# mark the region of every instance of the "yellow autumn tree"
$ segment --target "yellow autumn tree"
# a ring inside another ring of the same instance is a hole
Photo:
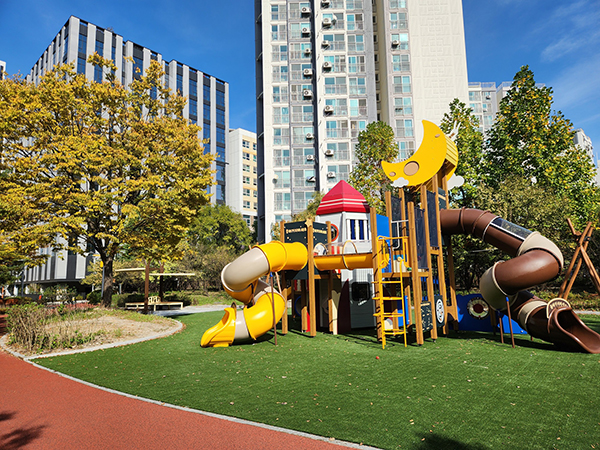
[[[113,283],[113,261],[123,246],[133,249],[141,256],[152,259],[166,259],[177,256],[178,246],[198,208],[207,203],[206,187],[212,183],[212,155],[204,153],[199,127],[181,117],[186,100],[164,88],[161,82],[163,71],[154,60],[144,75],[138,74],[131,85],[123,86],[115,79],[113,63],[94,54],[89,61],[104,69],[106,81],[99,83],[89,81],[82,75],[76,74],[70,65],[61,66],[46,74],[37,86],[17,80],[3,80],[0,89],[0,141],[5,177],[2,194],[6,200],[24,198],[38,209],[35,219],[10,232],[13,240],[27,242],[37,236],[56,237],[53,246],[80,253],[93,252],[99,254],[104,266],[105,280],[102,303],[110,306]]]

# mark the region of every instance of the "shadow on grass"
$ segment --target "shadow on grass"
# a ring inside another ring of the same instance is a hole
[[[447,450],[483,450],[489,448],[480,444],[467,444],[456,440],[433,434],[420,434],[421,443],[413,448],[425,450],[429,449],[434,450],[438,450],[442,449]]]
[[[45,426],[33,426],[31,427],[22,427],[0,434],[0,447],[4,450],[15,450],[24,448],[40,437]],[[5,412],[0,412],[0,422],[7,422],[11,420],[16,416],[15,412],[3,411]],[[4,424],[7,426],[2,426],[2,430],[7,430],[11,424]]]

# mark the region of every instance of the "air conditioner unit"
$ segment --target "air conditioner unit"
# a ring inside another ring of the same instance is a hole
[[[326,149],[328,150],[325,150],[324,154],[327,156],[333,156],[334,154],[334,150],[330,149]]]
[[[312,133],[307,133],[305,136],[305,137],[307,140],[311,140],[314,139],[314,134]]]
[[[309,77],[313,75],[313,70],[309,68],[307,68],[303,70],[303,75],[307,77]]]
[[[328,61],[325,61],[323,64],[323,69],[331,69],[332,67],[332,63]]]
[[[305,48],[307,49],[304,49],[304,54],[306,55],[310,55],[312,52],[313,51],[309,48]]]
[[[330,18],[323,18],[323,22],[322,20],[323,26],[331,26],[332,24],[332,19]]]
[[[333,113],[334,111],[334,107],[331,105],[326,105],[324,108],[324,112],[327,113]]]
[[[393,40],[392,42],[392,46],[396,47],[400,45],[400,41],[398,40]]]
[[[311,12],[311,11],[310,7],[302,7],[301,9],[301,13],[304,14],[310,14]]]
[[[315,176],[311,176],[307,178],[306,181],[309,182],[314,182],[316,181],[316,177]]]
[[[321,0],[321,5],[326,8],[330,6],[330,0]]]
[[[305,35],[310,34],[310,28],[306,27],[304,28],[302,28],[302,34],[304,34]]]
[[[312,97],[312,91],[308,89],[304,89],[303,92],[302,91],[304,97]]]
[[[307,155],[306,156],[306,160],[309,161],[313,161],[315,160],[315,156],[313,155],[309,155],[311,154]]]
[[[485,98],[487,100],[491,100],[491,96],[490,95],[486,95]]]
[[[327,178],[336,178],[336,173],[331,171],[329,172],[327,172]]]
[[[322,47],[326,48],[330,46],[330,41],[326,40],[325,40],[323,41],[322,42]]]

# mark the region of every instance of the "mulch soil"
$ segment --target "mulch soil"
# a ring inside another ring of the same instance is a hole
[[[146,450],[157,449],[275,449],[336,450],[345,446],[247,424],[239,423],[160,405],[108,392],[47,371],[0,350],[0,448],[4,450],[29,449],[79,449],[142,449]]]

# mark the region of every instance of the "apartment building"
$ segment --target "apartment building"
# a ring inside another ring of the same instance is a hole
[[[96,82],[105,81],[103,71],[87,62],[88,57],[95,53],[113,61],[117,68],[115,74],[123,85],[128,85],[148,68],[152,60],[158,61],[165,71],[164,80],[165,86],[189,99],[182,115],[186,118],[202,127],[202,138],[210,140],[205,146],[205,151],[216,155],[212,168],[215,172],[215,185],[208,188],[213,203],[224,204],[226,200],[226,182],[225,171],[227,156],[227,141],[229,126],[229,84],[224,81],[178,61],[165,59],[162,54],[126,39],[109,28],[103,28],[76,17],[71,16],[33,66],[26,79],[29,83],[39,83],[41,77],[56,65],[65,64],[73,64],[77,72]],[[83,279],[92,255],[76,255],[65,252],[54,253],[47,249],[42,249],[50,256],[46,264],[27,270],[24,282],[32,283],[74,282]]]
[[[468,84],[461,0],[315,0],[307,1],[255,0],[256,38],[258,181],[259,202],[258,209],[259,240],[269,241],[273,224],[305,209],[316,190],[326,192],[341,180],[347,180],[355,162],[354,148],[359,134],[371,122],[383,120],[393,127],[402,160],[411,155],[422,138],[422,119],[439,123],[454,97],[468,102]]]
[[[256,133],[239,128],[233,130],[229,130],[228,145],[229,155],[227,169],[227,189],[226,196],[228,205],[234,211],[242,214],[243,218],[250,228],[254,228],[257,215],[258,205],[258,196],[257,183],[258,179],[257,170],[257,152]]]

